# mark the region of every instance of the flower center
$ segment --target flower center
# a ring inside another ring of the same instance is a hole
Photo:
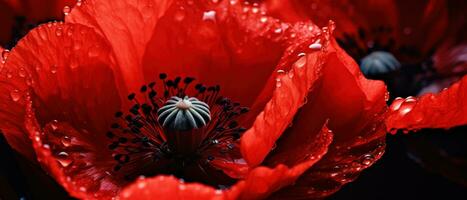
[[[372,76],[376,76],[385,74],[398,70],[401,66],[400,62],[390,53],[385,51],[375,51],[361,59],[360,69],[364,74]]]
[[[174,95],[173,97],[166,101],[165,105],[158,110],[158,120],[162,125],[164,127],[179,131],[184,131],[193,129],[197,129],[206,125],[206,124],[211,118],[210,114],[209,105],[201,101],[194,97],[189,98],[187,95],[183,99]]]
[[[113,173],[123,176],[128,179],[133,179],[141,175],[148,176],[160,174],[169,174],[177,176],[187,181],[198,181],[213,185],[229,185],[231,178],[224,174],[215,166],[216,161],[239,163],[244,162],[238,148],[240,135],[246,130],[237,121],[244,113],[248,112],[248,108],[243,107],[227,98],[220,96],[220,86],[214,86],[208,87],[198,83],[193,87],[189,87],[195,78],[188,77],[184,78],[178,77],[172,80],[167,79],[167,74],[160,74],[161,86],[156,88],[156,82],[142,86],[140,90],[141,96],[133,93],[127,97],[133,104],[127,113],[120,111],[114,113],[117,121],[111,125],[111,130],[106,134],[110,141],[109,149],[113,151],[113,155],[116,162]]]

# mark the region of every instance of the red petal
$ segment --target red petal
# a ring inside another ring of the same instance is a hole
[[[2,123],[0,127],[11,145],[20,152],[31,151],[31,146],[23,124],[26,117],[29,117],[28,130],[34,142],[35,153],[62,184],[74,195],[79,189],[81,182],[72,189],[64,183],[67,175],[72,179],[79,178],[82,174],[61,171],[55,157],[59,150],[58,145],[68,145],[75,153],[80,152],[85,157],[74,157],[77,163],[89,162],[94,164],[96,158],[100,163],[106,161],[98,156],[107,156],[112,158],[102,141],[106,141],[105,133],[109,126],[115,112],[120,109],[120,100],[115,84],[112,70],[111,54],[102,38],[91,29],[80,25],[52,23],[33,29],[11,52],[4,67],[1,72],[1,79],[0,90],[2,90],[0,119],[10,123]],[[68,136],[72,144],[63,144],[62,140],[50,132],[47,136],[41,135],[36,142],[35,131],[41,131],[41,127],[54,127],[60,130],[63,137]],[[25,113],[26,106],[29,101],[33,101],[34,113]],[[57,119],[61,121],[58,125],[53,125]],[[80,144],[73,145],[73,138]],[[47,144],[50,148],[44,148],[42,144]],[[101,171],[92,172],[95,174],[103,172]],[[36,124],[34,116],[38,116]],[[89,133],[95,133],[90,138]]]
[[[272,193],[284,187],[294,183],[296,179],[319,159],[309,159],[294,166],[289,168],[284,165],[279,165],[275,168],[259,167],[251,171],[247,177],[229,189],[223,191],[214,189],[210,187],[195,183],[186,184],[172,177],[159,176],[154,178],[140,180],[124,189],[120,194],[120,198],[125,199],[153,199],[155,196],[159,199],[244,199],[262,199],[267,197]],[[320,157],[326,153],[327,146],[332,142],[332,134],[325,126],[321,131],[315,144],[317,149],[322,149],[321,154],[317,154],[316,158]]]
[[[118,3],[112,1],[86,0],[88,1],[78,2],[79,5],[75,6],[70,14],[66,17],[66,22],[78,23],[93,27],[108,40],[115,55],[118,66],[119,75],[122,76],[124,83],[118,86],[122,89],[125,96],[131,91],[137,91],[140,86],[144,84],[143,73],[140,66],[147,45],[152,35],[154,29],[159,19],[165,12],[172,2],[171,0],[128,1],[118,1]]]
[[[112,174],[112,168],[115,163],[111,154],[104,144],[95,145],[94,137],[100,133],[83,131],[79,132],[67,123],[55,121],[48,123],[42,130],[35,117],[33,107],[29,106],[28,116],[25,123],[38,160],[47,172],[63,187],[64,187],[71,196],[82,199],[108,199],[116,195],[121,186],[124,181],[118,179],[119,177]]]
[[[281,58],[288,53],[286,49],[293,45],[301,44],[304,38],[310,39],[317,30],[300,33],[294,33],[295,37],[289,37],[294,31],[292,25],[284,23],[264,15],[262,10],[256,6],[251,6],[244,4],[240,1],[220,1],[216,4],[211,1],[201,1],[194,3],[190,1],[177,1],[160,21],[157,26],[152,39],[149,44],[144,59],[144,70],[147,80],[153,80],[160,72],[165,72],[172,76],[191,76],[208,85],[221,85],[222,95],[239,102],[245,106],[250,106],[273,73]]]
[[[332,41],[328,49],[329,54],[324,62],[322,84],[318,85],[315,92],[309,94],[307,102],[297,114],[291,129],[286,131],[285,137],[294,135],[296,137],[315,127],[329,119],[329,127],[334,131],[334,141],[326,155],[314,166],[303,175],[293,187],[288,188],[276,195],[277,199],[290,198],[321,198],[331,194],[337,190],[344,184],[354,180],[362,170],[368,167],[381,157],[384,150],[385,127],[383,122],[386,109],[385,100],[385,88],[383,82],[366,80],[360,72],[356,63]],[[294,140],[285,138],[281,140],[292,142],[288,146],[298,146],[305,145],[298,139]],[[279,139],[278,148],[278,155],[282,144]],[[290,156],[286,161],[293,161],[294,156]]]
[[[455,126],[459,126],[467,124],[467,76],[464,76],[462,79],[447,89],[438,94],[428,94],[424,95],[418,99],[411,97],[404,99],[401,98],[394,100],[391,106],[391,111],[389,116],[386,121],[386,125],[389,131],[395,133],[396,129],[409,130],[417,130],[423,128],[450,128]]]
[[[187,199],[198,200],[209,199],[216,200],[229,199],[226,194],[219,190],[215,190],[214,188],[200,184],[196,183],[184,183],[177,179],[171,176],[157,176],[157,177],[145,179],[140,179],[131,185],[127,187],[120,193],[119,198],[124,199],[151,200],[155,198],[162,200],[180,200]]]
[[[314,87],[316,82],[320,79],[320,75],[322,62],[325,56],[325,52],[321,51],[316,51],[308,54],[295,62],[288,73],[283,72],[276,80],[276,88],[272,96],[262,112],[256,118],[251,128],[245,132],[241,139],[241,148],[242,154],[250,166],[256,166],[260,164],[271,149],[276,141],[291,122],[297,111],[303,104],[308,91]],[[323,46],[328,45],[325,40]],[[270,87],[266,87],[265,90],[268,91]],[[320,39],[324,40],[325,36]]]

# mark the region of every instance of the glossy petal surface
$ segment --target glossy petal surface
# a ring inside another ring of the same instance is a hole
[[[467,76],[464,76],[462,79],[440,93],[438,94],[428,94],[424,95],[418,99],[411,97],[404,99],[401,98],[394,100],[390,108],[390,114],[386,121],[387,129],[395,133],[398,129],[405,130],[416,130],[424,128],[449,128],[462,125],[467,124]]]
[[[3,96],[2,102],[6,111],[1,113],[6,120],[15,120],[10,123],[3,123],[1,128],[12,147],[23,153],[33,147],[38,159],[51,174],[75,197],[85,197],[87,191],[94,193],[98,191],[105,193],[116,190],[105,182],[100,181],[105,174],[103,170],[111,168],[101,167],[113,157],[102,141],[106,141],[105,133],[110,124],[114,112],[120,108],[120,100],[115,84],[112,69],[111,55],[103,39],[91,29],[80,25],[51,23],[36,28],[29,34],[12,50],[2,71],[2,88],[8,96]],[[99,80],[93,77],[100,76]]]
[[[141,61],[154,29],[158,21],[165,13],[165,12],[172,3],[172,0],[126,1],[110,1],[88,0],[81,3],[80,6],[75,6],[71,13],[66,17],[66,22],[82,24],[93,28],[106,38],[109,43],[118,64],[116,71],[119,76],[123,81],[119,83],[118,87],[122,90],[123,96],[133,91],[137,91],[140,86],[144,84],[143,73],[141,69]]]

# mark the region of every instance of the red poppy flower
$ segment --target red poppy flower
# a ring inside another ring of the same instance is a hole
[[[467,4],[459,2],[451,2],[435,0],[425,1],[413,1],[409,2],[389,0],[377,1],[370,0],[366,1],[349,1],[345,0],[329,1],[320,1],[312,0],[298,1],[294,0],[284,1],[268,0],[266,4],[272,14],[288,21],[306,20],[310,19],[320,25],[325,24],[330,19],[335,20],[337,25],[336,36],[341,46],[354,58],[360,63],[360,67],[364,74],[371,78],[385,79],[389,86],[390,92],[398,96],[407,96],[420,91],[421,88],[429,86],[420,93],[431,91],[441,84],[450,83],[467,73],[466,61],[465,40],[464,34],[466,25],[465,10]],[[397,73],[396,77],[388,76]]]
[[[63,17],[63,11],[66,11],[65,6],[72,6],[77,0],[44,0],[40,1],[28,0],[0,0],[0,31],[0,45],[5,45],[8,47],[13,44],[23,36],[24,36],[31,27],[49,20],[61,20]]]
[[[41,25],[25,36],[9,54],[0,70],[0,128],[13,148],[32,159],[37,159],[44,169],[74,197],[85,199],[107,199],[118,196],[123,199],[258,199],[270,196],[277,199],[292,198],[321,198],[333,193],[343,185],[355,179],[361,171],[380,158],[384,150],[386,106],[385,102],[386,92],[383,82],[364,79],[357,65],[337,44],[333,38],[334,24],[321,28],[309,22],[286,23],[268,16],[259,5],[235,1],[117,1],[89,0],[74,7],[64,22]],[[422,104],[413,108],[424,110]]]

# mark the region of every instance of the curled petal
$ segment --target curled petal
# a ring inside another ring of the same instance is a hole
[[[270,159],[274,162],[274,156],[287,163],[293,162],[306,155],[301,154],[288,156],[281,155],[281,151],[286,151],[290,148],[307,146],[306,142],[312,139],[312,135],[307,135],[309,131],[315,129],[328,120],[330,129],[334,132],[334,140],[325,156],[299,178],[294,186],[287,188],[275,195],[278,199],[291,198],[300,198],[304,199],[325,197],[337,191],[342,185],[355,179],[361,171],[370,166],[381,157],[384,151],[386,130],[384,124],[384,119],[387,108],[385,101],[386,92],[384,84],[379,81],[366,80],[361,73],[357,64],[343,50],[338,47],[334,40],[327,48],[328,55],[324,63],[321,82],[307,96],[307,102],[296,115],[291,127],[285,131],[282,138],[278,140],[276,149],[272,151]],[[307,153],[314,154],[311,151]]]
[[[123,199],[152,199],[156,196],[160,199],[215,199],[224,200],[243,199],[247,200],[258,199],[263,199],[267,197],[272,193],[286,186],[293,184],[298,177],[320,159],[309,159],[290,167],[281,164],[273,168],[263,167],[259,167],[253,170],[246,176],[244,180],[240,181],[229,189],[225,190],[216,190],[211,187],[195,183],[184,183],[173,177],[160,176],[152,178],[141,179],[126,188],[120,193],[119,197]],[[320,132],[318,142],[314,144],[320,149],[324,149],[317,157],[324,155],[328,146],[332,140],[332,134],[325,126]]]
[[[30,143],[23,127],[25,112],[25,100],[28,94],[34,102],[41,125],[56,119],[68,120],[77,127],[89,127],[98,132],[105,132],[113,112],[119,109],[119,100],[115,87],[112,72],[109,66],[111,66],[109,51],[105,49],[106,44],[91,29],[78,25],[66,25],[59,23],[51,23],[39,27],[33,30],[13,49],[0,73],[1,77],[0,88],[2,92],[0,108],[0,117],[3,122],[0,126],[10,144],[13,148],[26,155],[31,155]],[[101,79],[94,79],[92,75],[100,75]],[[103,90],[107,95],[101,95]],[[106,112],[105,117],[101,115]]]
[[[410,97],[405,99],[399,98],[392,103],[389,116],[386,120],[386,124],[388,131],[395,133],[398,129],[405,130],[416,130],[424,128],[450,128],[455,126],[459,126],[467,124],[467,76],[464,76],[463,78],[438,94],[428,94],[424,95],[418,99]]]
[[[312,155],[307,156],[300,160],[296,160],[293,163],[289,162],[289,167],[283,164],[278,165],[272,169],[265,167],[259,167],[255,169],[247,176],[245,180],[239,182],[232,188],[233,192],[236,189],[240,190],[240,194],[239,199],[262,199],[267,197],[271,194],[285,187],[295,184],[296,180],[327,153],[329,146],[333,140],[333,133],[324,125],[321,130],[318,131],[313,142],[314,146],[307,149],[313,151]]]
[[[320,79],[320,70],[324,53],[320,51],[316,51],[308,54],[294,63],[287,75],[280,73],[276,80],[276,88],[273,93],[272,97],[266,105],[264,109],[256,118],[251,128],[245,132],[241,139],[241,148],[242,154],[250,166],[255,166],[261,163],[272,148],[274,144],[291,122],[297,111],[304,103],[307,93],[314,87],[316,82]]]
[[[120,98],[116,88],[112,68],[111,55],[103,39],[91,29],[81,25],[57,23],[49,23],[32,30],[11,52],[1,72],[1,78],[0,89],[6,94],[1,97],[1,120],[10,123],[2,123],[0,127],[11,145],[22,153],[26,150],[33,150],[42,165],[72,196],[82,198],[96,195],[106,196],[116,191],[116,187],[107,178],[106,171],[112,169],[108,162],[112,160],[112,156],[105,143],[107,139],[105,135],[115,112],[120,109]]]

